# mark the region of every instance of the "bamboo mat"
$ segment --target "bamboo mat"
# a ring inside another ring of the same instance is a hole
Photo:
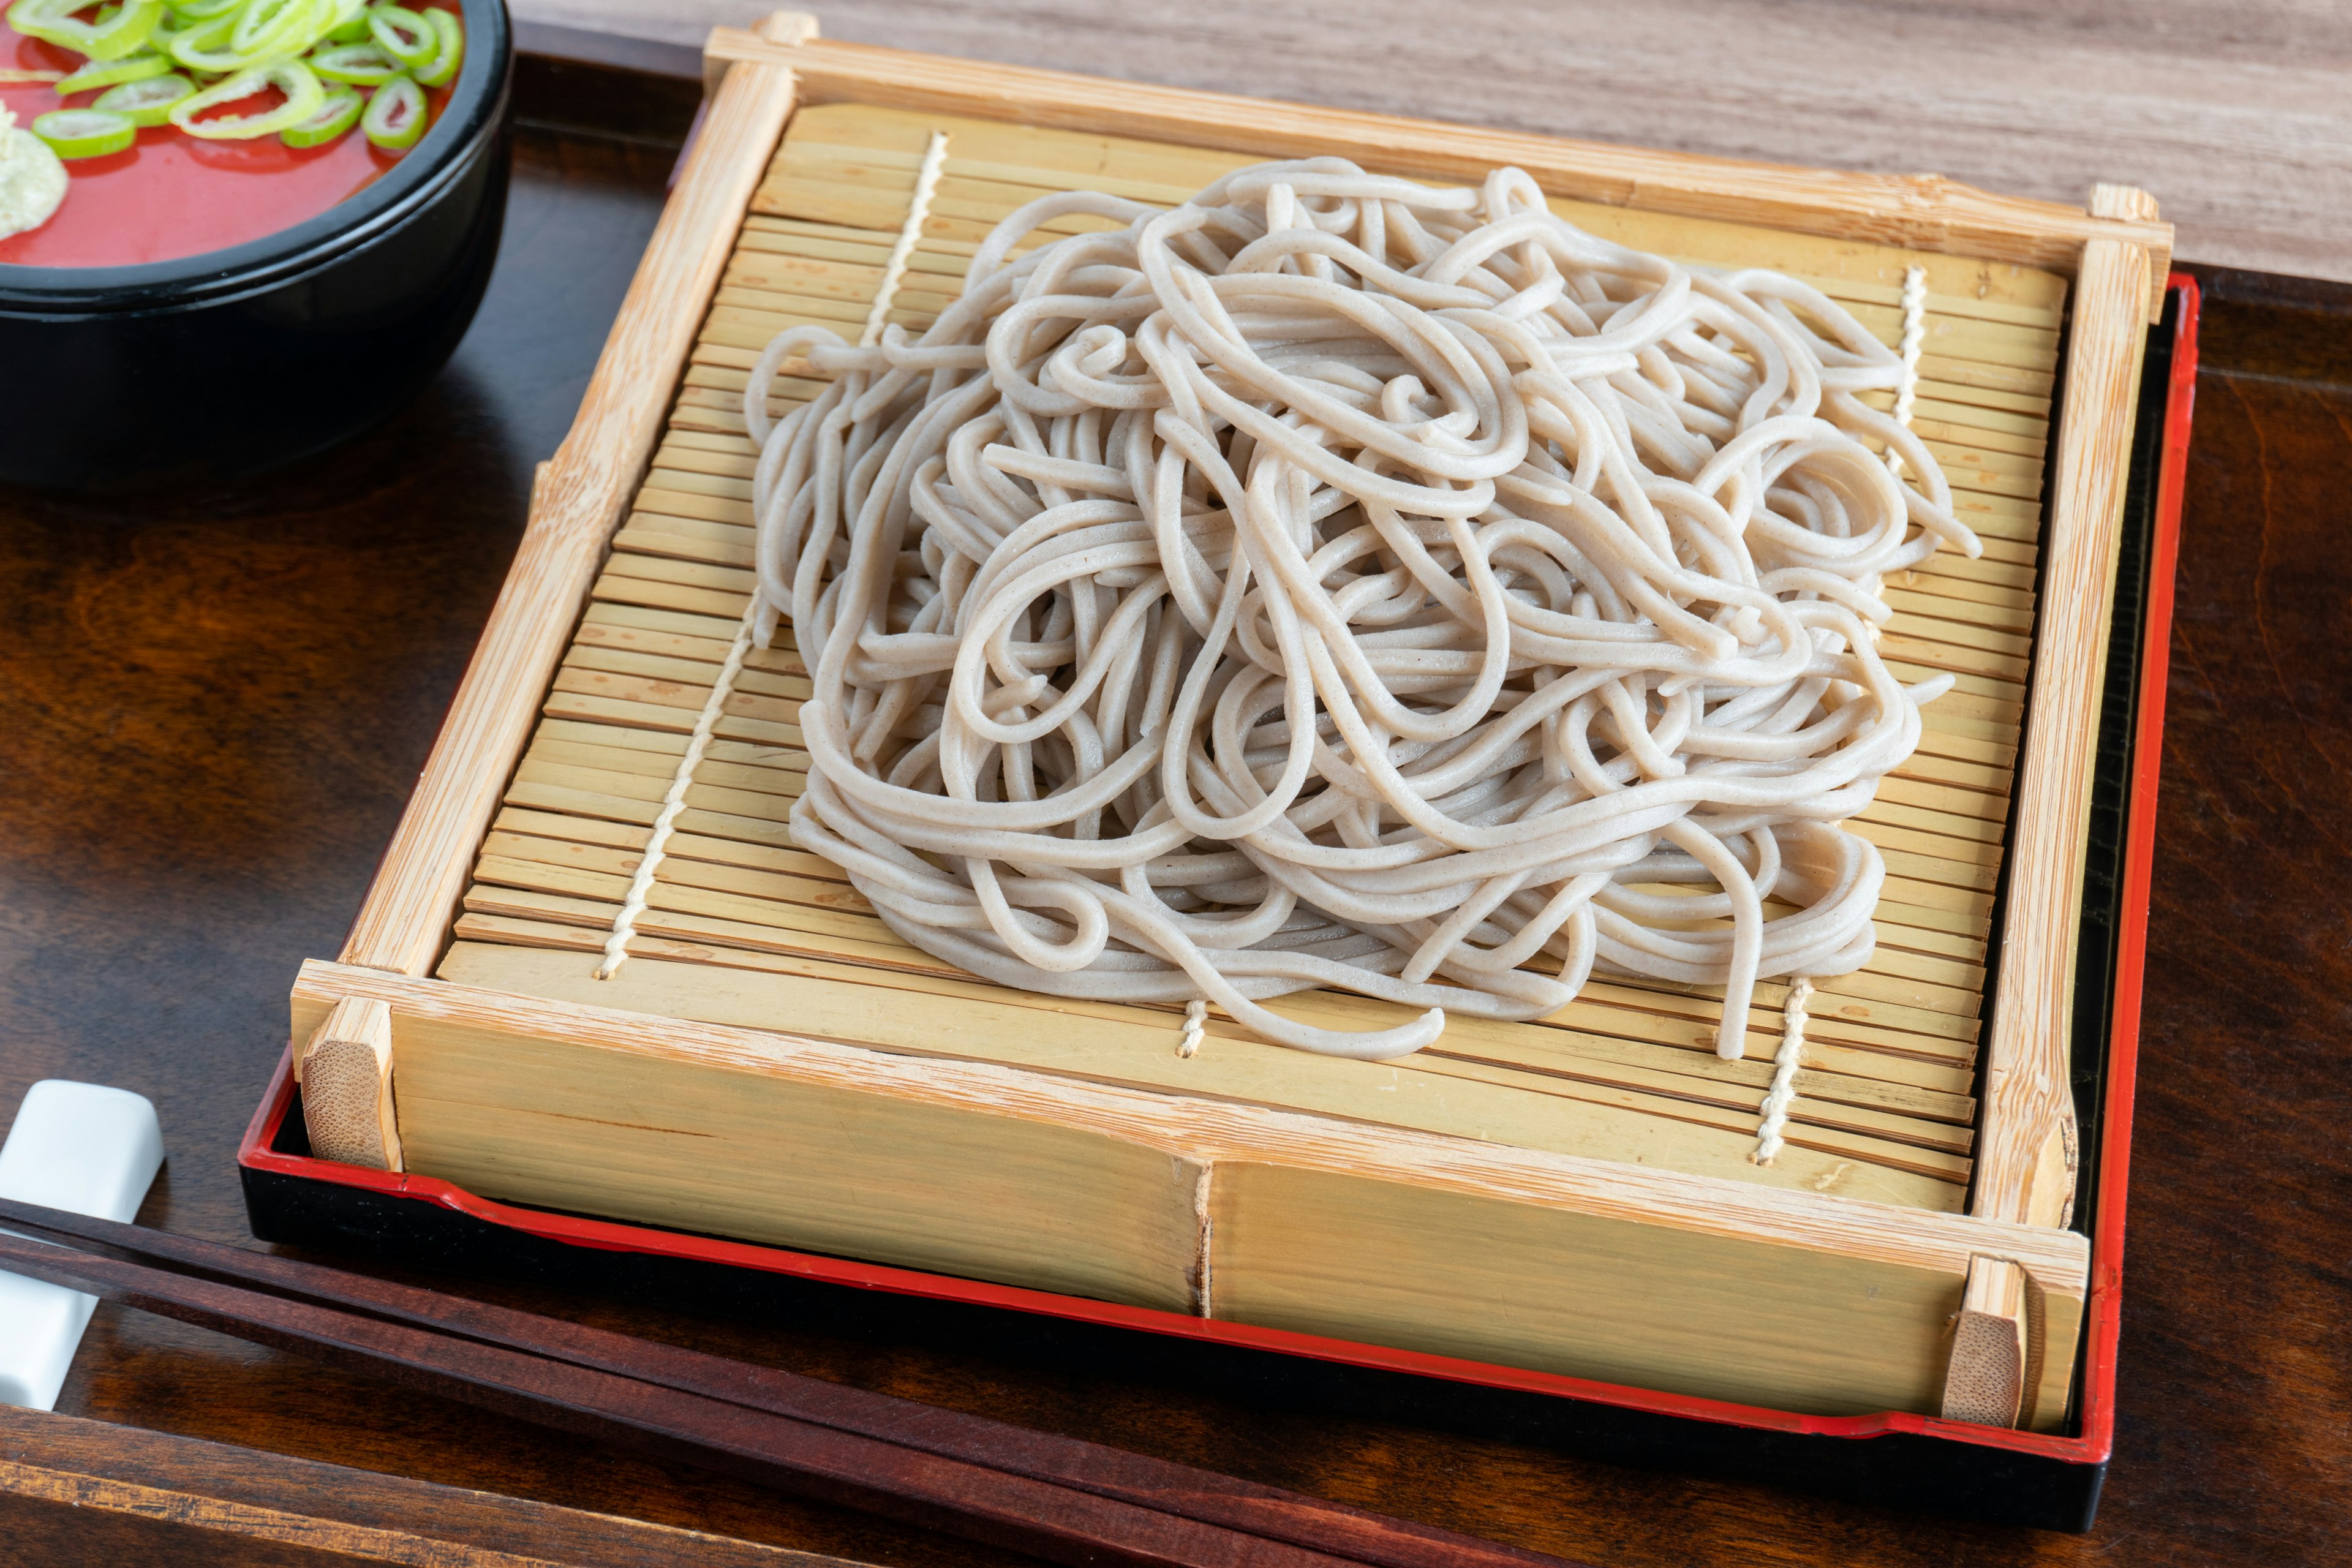
[[[1553,1018],[1517,1026],[1455,1017],[1438,1045],[1394,1065],[1346,1062],[1261,1046],[1213,1014],[1201,1056],[1180,1061],[1171,1009],[1068,1002],[977,983],[898,940],[829,863],[792,847],[785,822],[807,763],[793,721],[808,686],[789,639],[751,654],[692,785],[622,975],[608,984],[588,978],[751,592],[752,448],[739,411],[747,370],[776,331],[817,321],[854,341],[867,319],[933,131],[948,135],[946,164],[887,319],[918,331],[954,297],[975,245],[1006,212],[1046,191],[1083,187],[1172,204],[1244,159],[1233,154],[852,105],[826,105],[799,112],[752,205],[647,479],[621,531],[478,864],[443,977],[563,999],[786,1029],[908,1052],[976,1058],[1055,1073],[1955,1211],[1966,1194],[1976,1107],[1971,1098],[1989,936],[2031,647],[2039,506],[2065,281],[2032,269],[1570,202],[1554,207],[1595,233],[1699,263],[1770,266],[1809,279],[1892,344],[1906,268],[1927,268],[1929,315],[1913,426],[1939,460],[1986,552],[1977,563],[1944,552],[1887,588],[1895,614],[1881,649],[1906,680],[1950,672],[1958,686],[1927,710],[1924,744],[1851,826],[1881,847],[1889,868],[1875,957],[1858,973],[1817,981],[1785,1155],[1769,1170],[1747,1162],[1781,1029],[1784,984],[1758,986],[1742,1061],[1713,1056],[1719,992],[1602,977]],[[1393,1020],[1385,1004],[1318,992],[1275,1004],[1292,1015],[1360,1027]],[[781,415],[821,384],[784,380],[772,410]]]

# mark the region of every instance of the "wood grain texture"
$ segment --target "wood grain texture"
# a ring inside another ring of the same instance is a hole
[[[341,949],[347,962],[415,974],[428,968],[448,929],[473,847],[481,836],[599,559],[655,442],[703,301],[714,290],[752,186],[793,105],[793,75],[782,66],[762,65],[729,72],[651,238],[568,436],[533,489],[531,516],[513,567],[373,887]]]
[[[768,969],[667,959],[709,960],[711,949],[664,943],[608,982],[593,980],[593,960],[541,939],[528,946],[457,942],[436,973],[476,988],[751,1028],[772,1028],[898,1053],[988,1062],[1016,1073],[1045,1123],[1060,1085],[1118,1084],[1160,1104],[1154,1121],[1181,1127],[1187,1106],[1206,1101],[1241,1103],[1573,1156],[1643,1164],[1697,1177],[1945,1212],[1962,1209],[1964,1160],[1923,1146],[1908,1126],[1894,1127],[1912,1142],[1873,1135],[1891,1129],[1808,1126],[1797,1131],[1804,1145],[1763,1172],[1749,1163],[1759,1089],[1719,1106],[1694,1098],[1662,1073],[1645,1092],[1612,1083],[1564,1079],[1478,1060],[1482,1037],[1514,1043],[1505,1030],[1456,1029],[1455,1053],[1338,1070],[1301,1070],[1295,1055],[1220,1025],[1213,1049],[1181,1058],[1169,1042],[1178,1030],[1163,1013],[1108,1005],[1065,1007],[1012,1001],[982,982],[940,981],[792,954]],[[473,1168],[499,1161],[500,1143],[475,1144],[485,1127],[457,1132],[478,1112],[461,1099],[411,1101],[407,1136]],[[500,1086],[495,1062],[484,1061],[478,1088],[530,1100],[529,1074]],[[921,1144],[900,1146],[907,1179],[924,1181]],[[1360,1019],[1360,1010],[1296,1004],[1306,1016]],[[523,1153],[520,1131],[503,1147],[509,1160]],[[532,1201],[560,1203],[561,1194],[541,1191]],[[1817,1104],[1808,1110],[1816,1124],[1830,1114]],[[714,1194],[732,1181],[713,1171]],[[857,1250],[846,1235],[835,1249]]]
[[[843,1560],[725,1540],[715,1536],[69,1416],[0,1406],[0,1547],[7,1563],[68,1568],[142,1561],[174,1564],[387,1563],[423,1568],[836,1568]]]
[[[2352,1026],[2352,644],[2341,635],[2352,579],[2339,519],[2352,472],[2352,312],[2318,296],[2290,307],[2237,278],[2210,289],[2173,653],[2127,1258],[2117,1456],[2097,1531],[2084,1538],[1977,1526],[1652,1467],[1564,1458],[1511,1434],[1435,1431],[1402,1403],[1339,1415],[1272,1400],[1262,1386],[1168,1378],[1141,1356],[1097,1357],[1066,1327],[990,1342],[929,1331],[851,1291],[754,1318],[717,1295],[696,1311],[663,1310],[542,1282],[464,1285],[468,1293],[1136,1449],[1619,1568],[1808,1564],[1827,1568],[2268,1568],[2352,1559],[2352,1396],[2335,1342],[2352,1252],[2352,1163],[2340,1057]],[[300,954],[332,951],[374,870],[509,563],[533,462],[562,437],[661,200],[673,147],[524,133],[507,246],[486,311],[449,373],[388,428],[234,494],[176,495],[142,513],[0,491],[0,1120],[45,1076],[118,1083],[157,1101],[172,1158],[141,1219],[249,1246],[233,1151],[284,1041],[285,990]],[[656,1464],[102,1306],[64,1394],[71,1413],[343,1464],[337,1497],[406,1477],[909,1568],[1017,1568],[1021,1561]],[[86,1510],[0,1500],[0,1526],[40,1564],[205,1563],[202,1536],[171,1524],[118,1542]],[[204,1491],[175,1468],[142,1484]]]
[[[1409,0],[1208,0],[1178,7],[1106,7],[1073,0],[820,0],[813,8],[834,39],[1654,148],[1889,174],[1938,173],[1983,189],[2072,204],[2095,180],[2125,181],[2154,191],[2180,228],[2181,254],[2209,264],[2352,279],[2352,121],[2341,86],[2352,66],[2352,22],[2326,0],[1665,0],[1632,7],[1604,0],[1495,0],[1438,7]],[[767,0],[516,0],[517,15],[698,46],[712,25],[750,25]]]

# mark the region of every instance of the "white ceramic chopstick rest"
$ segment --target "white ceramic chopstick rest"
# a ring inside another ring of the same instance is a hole
[[[163,1160],[157,1112],[145,1098],[127,1090],[61,1080],[42,1080],[29,1089],[0,1152],[0,1197],[126,1223],[133,1218]],[[90,1296],[0,1271],[0,1404],[52,1410],[96,1301]]]

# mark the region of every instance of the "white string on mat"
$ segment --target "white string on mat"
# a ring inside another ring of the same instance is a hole
[[[1906,268],[1901,298],[1901,331],[1897,352],[1903,367],[1894,411],[1895,421],[1907,431],[1912,424],[1927,315],[1927,270],[1916,266]],[[1890,443],[1885,456],[1890,471],[1900,477],[1905,463],[1900,450]]]
[[[608,938],[594,978],[611,980],[628,960],[627,944],[646,906],[677,819],[756,635],[760,604],[756,592],[733,639],[665,797],[649,840]],[[881,338],[892,303],[920,235],[944,164],[948,138],[935,130],[927,146],[909,210],[888,258],[861,340],[869,345]],[[765,433],[761,426],[754,426],[755,438]]]
[[[756,593],[732,639],[665,796],[650,837],[605,943],[602,961],[593,976],[600,981],[613,979],[628,959],[627,944],[635,933],[635,922],[645,911],[677,820],[686,805],[688,794],[753,642],[758,606]]]
[[[1434,189],[1325,158],[1236,170],[1172,211],[1083,190],[1040,197],[1006,218],[978,248],[961,295],[925,332],[854,347],[821,326],[780,333],[747,384],[763,637],[789,616],[812,682],[799,718],[811,767],[791,818],[793,842],[835,862],[902,939],[983,979],[1055,994],[1141,1003],[1210,1002],[1260,1039],[1380,1060],[1429,1045],[1450,1013],[1528,1020],[1565,1006],[1595,970],[1725,987],[1719,1053],[1741,1056],[1748,999],[1759,976],[1848,973],[1869,959],[1884,859],[1843,824],[1918,743],[1919,710],[1950,679],[1904,685],[1865,629],[1891,616],[1876,584],[1947,545],[1979,552],[1927,447],[1857,394],[1902,389],[1904,362],[1832,299],[1778,272],[1699,270],[1604,241],[1558,218],[1526,174],[1498,169],[1480,188]],[[1309,1026],[1258,1003],[1321,985],[1422,1009],[1412,1021],[1365,1032]],[[774,374],[796,356],[833,384],[779,422],[766,414]],[[1074,216],[1124,225],[1052,238],[1009,260],[1039,229]],[[1901,451],[1912,477],[1898,481],[1867,442]]]
[[[1179,1058],[1189,1058],[1194,1057],[1203,1042],[1205,1032],[1206,1004],[1197,997],[1186,1004],[1182,1031],[1177,1051]]]
[[[932,131],[926,149],[908,211],[885,265],[884,272],[860,339],[861,345],[870,346],[881,341],[897,292],[919,239],[943,169],[949,139],[943,132]]]
[[[1800,975],[1793,980],[1784,1005],[1782,1040],[1775,1056],[1775,1072],[1761,1107],[1758,1146],[1748,1158],[1760,1167],[1773,1164],[1783,1146],[1783,1131],[1795,1099],[1794,1078],[1801,1064],[1808,1006],[1812,990],[1810,977]]]
[[[1911,428],[1927,316],[1927,272],[1923,267],[1907,267],[1900,298],[1901,321],[1897,353],[1903,369],[1893,414],[1895,423],[1906,432]],[[1888,471],[1900,481],[1906,465],[1900,448],[1890,440],[1885,455]],[[1875,620],[1865,623],[1865,632],[1874,645],[1879,641],[1884,628]],[[1874,576],[1866,582],[1867,590],[1875,595],[1884,588],[1882,580]]]

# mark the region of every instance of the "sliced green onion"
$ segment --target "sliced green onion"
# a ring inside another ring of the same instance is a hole
[[[239,8],[245,4],[245,0],[179,0],[173,8],[184,26],[189,23],[210,20]]]
[[[6,14],[7,25],[16,32],[69,48],[79,47],[66,29],[88,26],[71,21],[71,8],[60,5],[57,0],[14,0]]]
[[[240,0],[239,6],[192,24],[171,41],[172,58],[189,68],[233,74],[299,56],[324,37],[339,16],[341,0]]]
[[[61,159],[82,159],[107,155],[129,148],[136,139],[137,126],[125,115],[95,109],[67,109],[42,114],[32,122],[31,130]]]
[[[125,58],[145,47],[165,19],[164,0],[128,0],[113,14],[100,16],[82,48],[93,60],[112,60]]]
[[[413,79],[401,75],[382,85],[373,95],[362,118],[362,128],[371,143],[389,151],[404,151],[416,143],[425,129],[429,110],[423,94]]]
[[[438,48],[436,57],[428,65],[415,72],[415,79],[422,86],[436,88],[449,84],[458,73],[464,58],[464,33],[462,24],[456,14],[446,10],[435,9],[422,13],[436,33]]]
[[[417,14],[396,5],[377,5],[371,9],[370,30],[374,42],[406,69],[412,70],[431,65],[438,51],[438,37],[432,26]]]
[[[168,51],[174,62],[192,70],[231,74],[244,67],[243,58],[226,47],[236,22],[236,14],[232,12],[195,22],[173,37]]]
[[[96,109],[121,114],[141,127],[161,126],[168,121],[171,110],[195,92],[195,87],[187,78],[173,74],[123,83],[101,94],[91,106]]]
[[[146,47],[165,18],[163,0],[129,0],[110,16],[102,16],[81,47],[93,60],[113,60],[126,57]]]
[[[120,60],[106,62],[92,61],[54,84],[60,98],[168,74],[174,63],[167,57],[152,53],[134,55]]]
[[[245,70],[183,100],[169,112],[170,122],[192,135],[206,140],[248,140],[280,132],[305,121],[319,110],[326,93],[316,75],[301,61],[281,61]],[[252,96],[273,85],[284,94],[285,100],[278,108],[256,115],[229,117],[201,122],[194,117],[207,110]]]
[[[356,89],[338,83],[326,90],[321,106],[313,115],[299,124],[289,127],[279,133],[282,142],[290,148],[304,149],[327,144],[344,135],[361,120],[365,101]]]
[[[237,20],[228,41],[231,48],[249,59],[260,51],[292,41],[289,36],[299,30],[304,23],[311,19],[314,0],[249,0],[237,12]]]
[[[337,29],[350,23],[356,8],[350,0],[313,0],[313,9],[304,30],[296,42],[295,52],[300,53],[327,43]]]
[[[128,57],[147,44],[163,19],[163,0],[130,0],[94,23],[79,21],[72,15],[87,0],[16,0],[7,12],[7,23],[16,31],[102,61]]]
[[[370,17],[366,0],[341,0],[334,23],[326,35],[324,41],[337,44],[366,41],[370,37]]]
[[[374,87],[388,82],[403,74],[400,65],[373,42],[334,47],[319,51],[308,61],[320,78],[363,87]]]

